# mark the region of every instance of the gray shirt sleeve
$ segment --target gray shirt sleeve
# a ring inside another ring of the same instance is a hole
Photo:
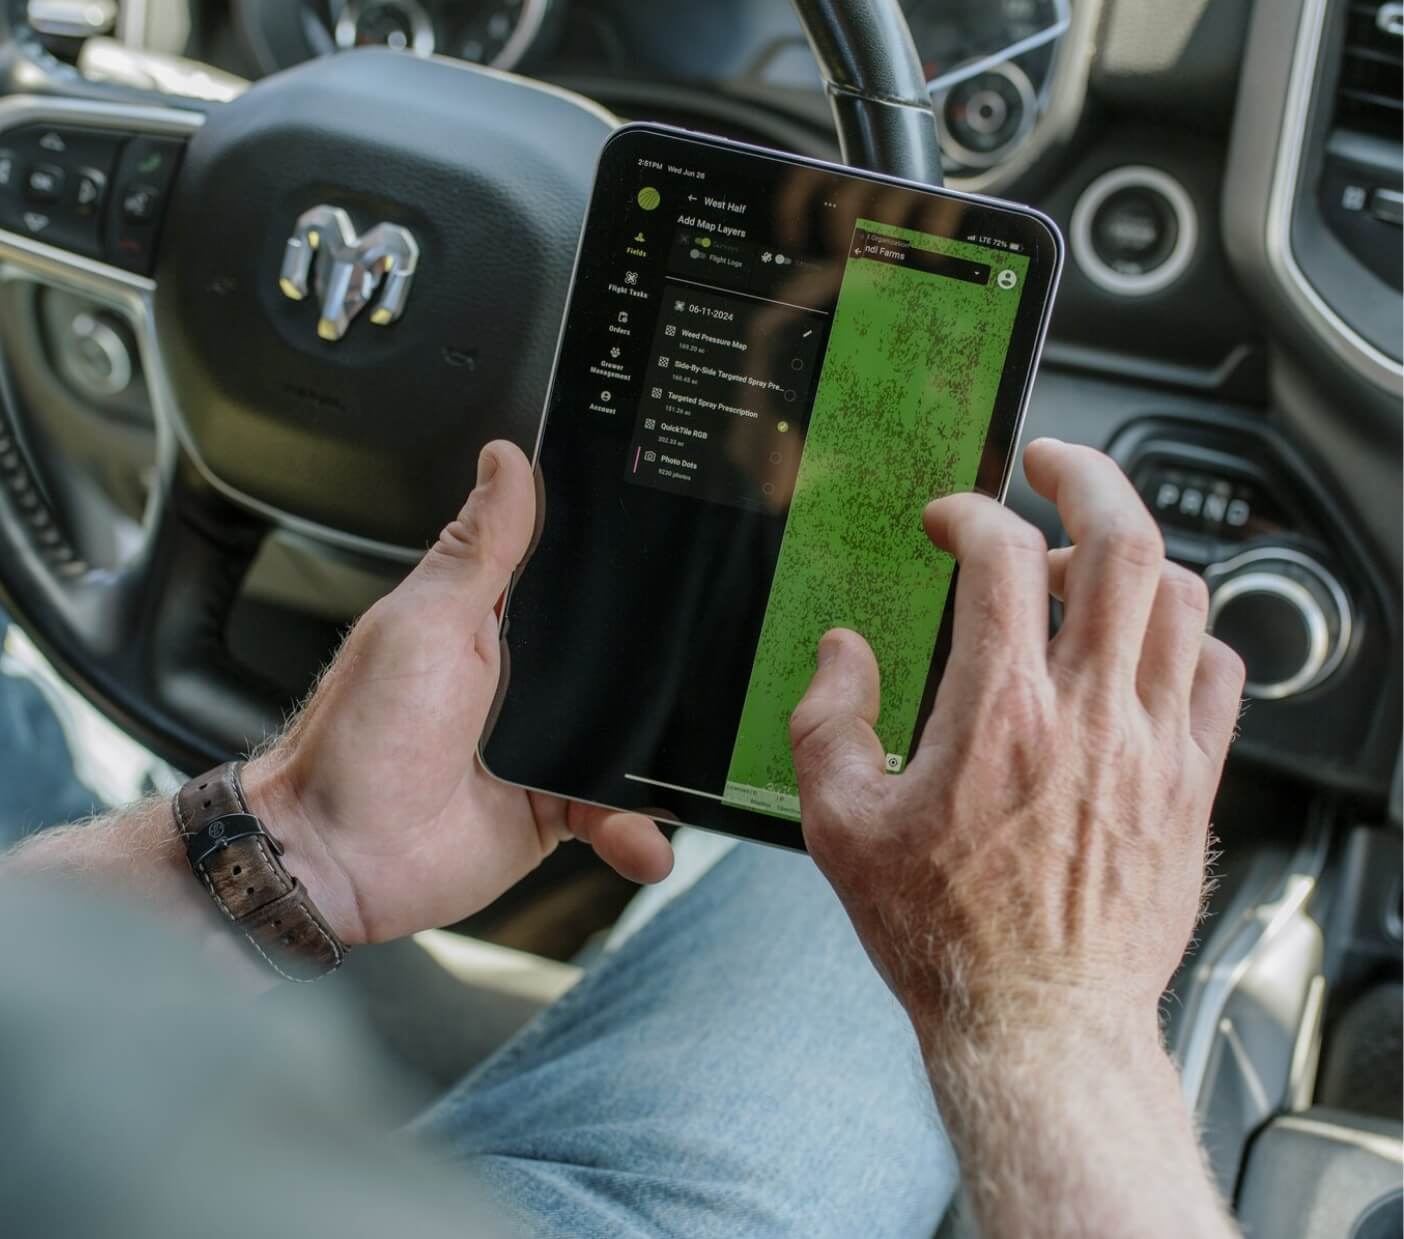
[[[500,1236],[506,1233],[461,1171],[450,1169],[388,1130],[385,1116],[402,1113],[388,1069],[317,985],[299,986],[298,1002],[261,1003],[233,993],[162,927],[78,884],[42,885],[0,880],[0,1215],[5,1233],[43,1239],[83,1235],[114,1239],[239,1239],[272,1234],[362,1239]]]

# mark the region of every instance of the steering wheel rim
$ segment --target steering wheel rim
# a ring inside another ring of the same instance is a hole
[[[91,83],[50,55],[27,23],[27,0],[0,0],[0,138],[20,121],[109,125],[115,133],[197,136],[178,174],[155,280],[0,230],[0,268],[107,302],[132,324],[157,407],[157,470],[139,549],[114,569],[85,564],[32,466],[8,367],[0,367],[0,599],[60,671],[106,714],[179,769],[202,768],[246,751],[281,724],[291,703],[284,692],[235,665],[223,639],[237,591],[269,530],[289,520],[343,546],[396,555],[403,562],[413,554],[333,526],[297,520],[226,483],[196,441],[216,432],[181,419],[178,394],[165,384],[172,364],[188,398],[192,389],[225,396],[231,376],[200,389],[200,303],[188,288],[168,295],[181,270],[167,252],[209,245],[191,205],[198,189],[229,175],[228,151],[260,131],[240,121],[276,104],[275,88],[228,104],[170,98],[107,83]],[[793,0],[825,80],[843,157],[850,164],[922,182],[940,184],[941,160],[926,82],[898,0]],[[577,231],[608,122],[597,108],[553,88],[542,88],[540,122],[573,128],[576,151],[528,151],[558,219],[524,253],[563,248],[554,243]],[[536,272],[541,295],[528,306],[549,325],[552,343],[569,280],[571,245]],[[509,403],[519,412],[504,432],[529,446],[535,430],[550,360],[522,378]],[[401,57],[377,65],[377,76],[468,90],[468,77],[449,78],[446,64]],[[355,110],[344,72],[288,70],[286,91],[330,91],[334,110]],[[454,65],[451,72],[472,76],[486,99],[522,80]],[[500,425],[457,434],[455,460],[470,459]],[[267,264],[266,245],[254,263],[261,277]],[[205,136],[236,134],[222,148]]]

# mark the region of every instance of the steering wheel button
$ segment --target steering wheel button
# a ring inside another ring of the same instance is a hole
[[[84,128],[58,129],[40,126],[25,126],[6,131],[0,154],[0,227],[86,256],[102,257],[99,224],[106,201],[106,189],[125,139],[124,134]]]
[[[135,162],[135,170],[141,175],[150,177],[159,175],[166,168],[167,156],[165,151],[157,150],[145,150]]]
[[[119,178],[125,185],[149,187],[159,194],[170,185],[184,144],[180,140],[146,137],[133,138],[127,143],[120,162]]]
[[[90,217],[96,215],[101,208],[106,188],[106,176],[95,169],[85,168],[79,171],[73,198],[75,212],[81,217]]]
[[[61,198],[66,178],[65,169],[53,164],[41,164],[31,168],[26,179],[26,197],[33,202],[54,202]]]
[[[115,264],[131,271],[149,273],[153,264],[161,219],[165,209],[168,189],[176,171],[184,145],[178,140],[142,137],[130,139],[123,151],[118,166],[113,210],[107,213],[106,257]]]
[[[129,187],[124,193],[122,207],[124,218],[131,223],[149,223],[155,218],[160,204],[160,191],[153,186],[143,184]]]

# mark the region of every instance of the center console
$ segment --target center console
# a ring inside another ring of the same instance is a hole
[[[1179,417],[1144,417],[1127,424],[1109,446],[1162,528],[1169,557],[1201,574],[1211,590],[1209,629],[1240,653],[1247,667],[1246,708],[1234,754],[1320,785],[1382,796],[1395,765],[1400,721],[1399,693],[1381,692],[1381,683],[1397,683],[1401,672],[1398,612],[1347,512],[1313,469],[1266,422],[1224,415],[1200,421]]]
[[[1353,822],[1386,803],[1399,752],[1401,649],[1398,600],[1381,579],[1344,501],[1268,420],[1219,411],[1211,417],[1145,415],[1124,424],[1109,446],[1162,528],[1168,557],[1201,574],[1210,592],[1209,629],[1241,654],[1247,667],[1246,702],[1229,772],[1239,797],[1221,796],[1214,827],[1226,841],[1225,865],[1241,867],[1216,905],[1203,942],[1177,979],[1168,1035],[1218,1183],[1248,1233],[1296,1239],[1363,1239],[1400,1234],[1400,1184],[1404,1169],[1400,1060],[1401,847],[1397,824]]]
[[[1404,1227],[1404,1194],[1399,1186],[1404,1169],[1404,1144],[1400,1141],[1398,1124],[1325,1109],[1316,1109],[1277,1118],[1257,1137],[1245,1173],[1237,1210],[1239,1221],[1248,1235],[1297,1236],[1303,1239],[1395,1239]]]

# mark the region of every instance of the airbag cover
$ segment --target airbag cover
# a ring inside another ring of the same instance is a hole
[[[265,80],[214,113],[192,140],[173,197],[157,271],[156,326],[187,445],[212,477],[258,506],[361,539],[421,550],[457,510],[473,478],[476,452],[489,438],[510,437],[528,450],[536,436],[579,233],[599,152],[612,126],[607,114],[582,99],[507,75],[376,49],[327,57]],[[419,245],[418,265],[401,319],[385,327],[360,314],[338,342],[318,337],[318,296],[291,301],[278,286],[284,249],[302,212],[321,203],[344,209],[360,234],[384,221],[406,227]]]

